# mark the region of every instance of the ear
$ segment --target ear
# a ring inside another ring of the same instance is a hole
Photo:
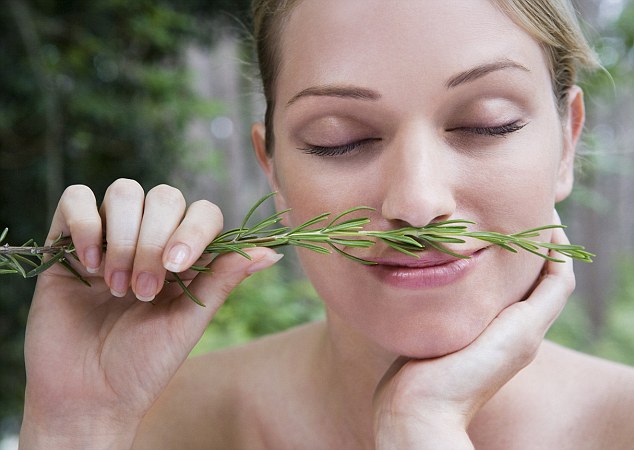
[[[585,118],[585,111],[583,97],[583,92],[580,87],[574,85],[568,92],[568,110],[563,125],[563,148],[557,177],[556,190],[556,202],[560,202],[569,196],[572,190],[574,178],[574,168],[575,152],[583,129]]]
[[[274,199],[277,211],[281,211],[287,209],[287,204],[282,191],[281,191],[275,168],[274,159],[272,155],[267,154],[266,147],[266,133],[264,124],[260,122],[252,124],[251,135],[252,145],[256,155],[259,164],[268,180],[271,190],[277,193],[274,197]]]

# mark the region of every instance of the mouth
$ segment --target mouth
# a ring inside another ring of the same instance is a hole
[[[391,255],[386,257],[366,258],[375,264],[366,267],[373,276],[383,283],[394,287],[408,289],[428,289],[445,286],[456,282],[463,278],[477,266],[488,247],[475,250],[458,252],[462,257],[453,256],[437,251],[426,251],[421,253],[419,259],[406,255]]]

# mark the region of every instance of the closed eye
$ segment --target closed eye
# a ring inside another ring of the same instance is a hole
[[[515,121],[510,123],[498,126],[488,127],[454,127],[445,130],[448,132],[452,132],[456,131],[474,134],[484,136],[503,137],[511,133],[519,131],[527,125],[527,123],[523,123],[519,121]]]
[[[333,157],[353,154],[365,146],[367,146],[382,139],[378,138],[368,138],[337,146],[327,146],[309,145],[298,149],[305,153],[311,155],[326,157]]]

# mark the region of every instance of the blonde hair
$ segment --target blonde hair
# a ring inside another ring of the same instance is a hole
[[[489,0],[537,41],[542,47],[548,59],[554,95],[560,115],[564,116],[567,112],[567,97],[569,89],[576,83],[580,69],[591,69],[599,67],[598,59],[582,33],[575,10],[569,0]],[[253,29],[258,62],[266,104],[265,122],[267,151],[270,156],[273,151],[274,140],[273,129],[273,114],[275,107],[275,93],[276,81],[281,65],[280,41],[283,30],[291,11],[302,0],[252,0]]]
[[[600,67],[597,56],[588,43],[581,30],[575,9],[569,0],[491,0],[496,6],[537,41],[542,47],[548,60],[554,94],[559,112],[563,117],[567,112],[567,95],[570,88],[577,82],[579,69],[594,69]]]

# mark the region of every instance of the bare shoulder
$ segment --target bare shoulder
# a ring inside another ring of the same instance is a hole
[[[576,410],[580,429],[587,430],[582,435],[589,448],[631,449],[634,442],[634,428],[631,421],[634,416],[634,368],[629,366],[584,354],[547,342],[544,346],[540,363],[550,367],[549,374],[557,379],[557,385],[567,400]]]
[[[577,352],[546,341],[542,345],[537,358],[496,394],[483,408],[471,423],[470,434],[477,448],[490,449],[519,450],[542,448],[565,450],[631,450],[634,439],[634,428],[631,423],[634,412],[634,368]]]
[[[221,449],[244,448],[244,443],[258,441],[260,432],[258,424],[253,422],[254,412],[260,408],[258,404],[278,394],[272,392],[278,385],[283,372],[284,359],[292,359],[293,349],[298,348],[296,344],[311,334],[312,325],[307,325],[255,340],[247,344],[191,358],[184,363],[150,412],[145,418],[134,446],[134,450],[179,449]]]

